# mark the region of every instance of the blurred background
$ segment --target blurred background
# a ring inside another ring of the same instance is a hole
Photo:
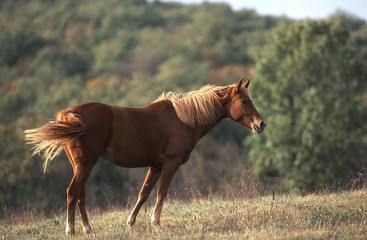
[[[231,188],[249,195],[251,187],[258,189],[257,194],[265,194],[271,189],[311,191],[325,188],[336,190],[344,186],[359,172],[364,172],[367,164],[367,46],[366,3],[362,1],[348,1],[348,5],[337,5],[340,1],[332,1],[328,4],[310,1],[305,5],[300,1],[277,1],[277,7],[263,1],[246,5],[246,1],[184,1],[180,2],[133,0],[17,0],[0,2],[0,217],[6,217],[10,212],[32,209],[44,213],[66,208],[66,189],[73,175],[71,167],[64,153],[52,161],[45,174],[41,173],[43,162],[39,156],[31,157],[30,146],[25,145],[24,130],[41,126],[55,116],[57,112],[84,102],[95,101],[113,105],[136,107],[151,103],[164,91],[187,92],[207,84],[226,85],[236,83],[240,77],[252,77],[250,88],[255,105],[269,125],[263,134],[257,136],[227,119],[222,122],[199,143],[188,162],[176,174],[170,189],[171,196],[182,199],[226,192]],[[135,199],[148,169],[128,169],[120,168],[101,160],[94,169],[87,185],[87,208],[104,208],[112,205],[125,206],[129,199]]]

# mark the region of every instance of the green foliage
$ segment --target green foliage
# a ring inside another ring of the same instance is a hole
[[[257,62],[255,91],[254,95],[267,114],[268,128],[266,133],[258,138],[252,137],[250,143],[250,156],[258,173],[286,178],[288,183],[308,189],[313,189],[322,185],[330,185],[335,186],[346,179],[351,171],[357,171],[363,167],[366,160],[366,142],[362,140],[366,135],[367,131],[364,121],[367,111],[365,101],[361,96],[365,94],[366,80],[366,65],[356,50],[358,46],[352,44],[347,30],[339,25],[328,21],[308,21],[294,23],[291,27],[281,26],[276,31],[272,40],[268,45],[263,57]]]
[[[52,79],[56,71],[59,76],[71,77],[75,75],[81,75],[85,74],[88,68],[88,63],[86,58],[74,50],[70,49],[64,49],[61,51],[51,47],[46,47],[41,50],[37,55],[33,61],[29,69],[29,73],[36,76],[40,76],[44,78],[48,78]],[[53,83],[51,79],[49,83]]]
[[[177,93],[177,91],[182,91],[185,87],[190,86],[190,88],[198,89],[199,88],[206,83],[210,75],[210,65],[206,62],[202,62],[188,59],[184,57],[180,56],[173,56],[172,58],[168,59],[159,66],[158,72],[156,76],[157,82],[166,89],[174,89]]]
[[[42,47],[44,43],[42,38],[36,34],[32,32],[16,28],[12,29],[6,29],[5,31],[1,31],[0,36],[0,65],[6,65],[11,66],[15,64],[20,57],[24,57]]]
[[[102,42],[95,48],[94,53],[94,63],[93,67],[95,75],[107,74],[111,75],[115,73],[118,69],[118,63],[125,60],[125,61],[130,59],[135,46],[136,46],[136,39],[134,36],[134,34],[127,30],[125,31],[122,30],[117,33],[115,37],[109,39]]]

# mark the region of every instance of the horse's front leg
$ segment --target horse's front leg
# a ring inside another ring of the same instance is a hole
[[[149,196],[152,190],[159,178],[161,174],[161,171],[151,167],[148,171],[147,175],[139,194],[138,200],[134,208],[128,218],[127,223],[131,228],[134,224],[136,220],[137,215],[140,209]]]
[[[174,161],[172,161],[166,163],[163,168],[157,192],[157,199],[154,211],[151,218],[151,223],[156,226],[160,226],[160,218],[163,205],[164,201],[166,198],[169,186],[171,181],[173,177],[180,165],[180,164]]]

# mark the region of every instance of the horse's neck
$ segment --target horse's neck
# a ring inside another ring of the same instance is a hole
[[[199,125],[191,128],[193,133],[193,134],[197,140],[201,139],[204,136],[216,126],[219,122],[225,118],[225,114],[223,113],[219,115],[218,114],[218,118],[210,123]]]
[[[220,100],[223,107],[222,106],[222,111],[218,114],[216,119],[210,123],[206,124],[199,125],[193,128],[193,131],[197,138],[200,139],[204,136],[216,126],[219,122],[225,118],[226,118],[225,110],[225,106],[229,100],[226,95],[227,95],[227,91],[225,91],[221,93],[218,94],[223,96],[221,96],[221,100]]]

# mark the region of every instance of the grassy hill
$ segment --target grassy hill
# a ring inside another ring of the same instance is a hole
[[[149,222],[152,207],[143,208],[133,229],[129,229],[125,223],[130,210],[115,210],[91,216],[90,219],[94,230],[91,234],[86,236],[82,231],[80,219],[76,223],[76,234],[75,239],[367,239],[367,189],[357,191],[348,191],[337,193],[301,195],[293,194],[267,196],[251,199],[224,199],[220,197],[214,197],[206,199],[194,199],[190,202],[168,201],[165,206],[162,217],[162,227],[158,229],[152,227]],[[59,215],[51,219],[31,222],[26,222],[26,219],[21,219],[23,223],[13,224],[1,224],[0,229],[0,235],[4,239],[71,239],[64,234],[65,222],[65,215]]]

